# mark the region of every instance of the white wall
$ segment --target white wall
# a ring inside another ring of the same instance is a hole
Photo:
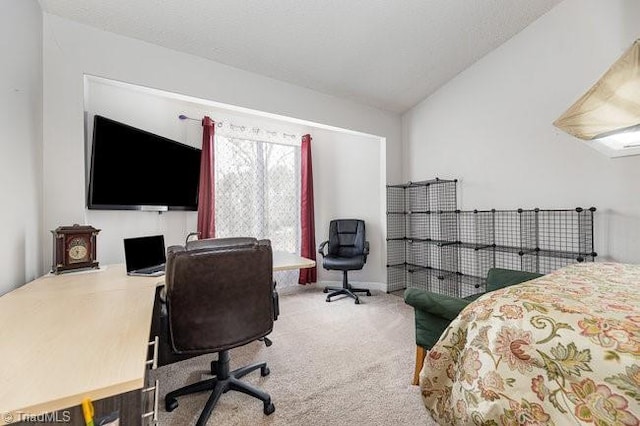
[[[379,172],[380,144],[368,137],[341,134],[331,131],[314,129],[312,144],[316,237],[317,245],[328,239],[330,219],[353,218],[365,220],[366,238],[370,243],[370,255],[363,270],[349,272],[349,281],[361,283],[386,283],[386,214],[385,199],[381,194],[380,188],[385,186],[384,179]],[[326,271],[319,266],[318,271],[318,281],[342,281],[342,273],[338,271]],[[317,260],[321,264],[321,256]]]
[[[633,0],[566,0],[516,36],[469,68],[402,117],[405,146],[404,180],[419,180],[435,176],[460,179],[461,208],[549,208],[596,207],[596,250],[602,258],[625,262],[640,262],[640,156],[610,159],[552,126],[552,122],[594,83],[640,34],[640,4]]]
[[[210,100],[381,136],[388,145],[380,147],[379,138],[364,138],[375,141],[372,153],[367,155],[375,164],[368,162],[346,170],[357,175],[370,176],[377,186],[374,191],[378,195],[372,199],[358,198],[349,200],[354,207],[369,203],[370,209],[378,214],[371,227],[378,232],[377,240],[382,239],[384,219],[380,197],[386,180],[395,181],[401,177],[400,144],[401,121],[398,116],[225,66],[217,63],[77,24],[52,15],[44,14],[44,122],[45,230],[62,224],[89,223],[102,229],[99,239],[99,261],[109,263],[122,260],[121,242],[122,236],[161,232],[167,235],[167,243],[181,242],[184,235],[195,227],[195,215],[180,212],[158,213],[88,211],[85,207],[85,165],[83,119],[83,74],[89,74]],[[188,130],[176,119],[177,105],[147,98],[133,104],[125,97],[119,106],[104,94],[90,97],[92,110],[110,111],[111,116],[177,140],[200,142],[200,125]],[[361,144],[362,140],[350,135],[342,139],[331,132],[312,129],[315,151],[325,138],[331,147]],[[340,208],[349,211],[349,203],[336,204],[334,194],[327,194],[331,197],[320,201],[316,195],[316,209],[321,208],[334,218]],[[378,282],[385,282],[383,255],[381,251],[378,255],[381,264],[372,266],[373,276],[367,272],[364,278]],[[322,173],[335,173],[330,162],[326,169],[314,160],[315,182],[323,181]],[[328,225],[316,218],[316,227],[320,238]],[[197,116],[202,110],[193,106],[188,112]],[[45,247],[45,255],[49,255],[50,247]],[[357,210],[348,216],[356,216]]]
[[[0,55],[1,60],[0,73],[0,192],[2,199],[0,217],[2,241],[0,245],[0,295],[36,277],[40,273],[42,261],[42,188],[41,165],[42,124],[42,13],[36,0],[3,0],[0,6]]]

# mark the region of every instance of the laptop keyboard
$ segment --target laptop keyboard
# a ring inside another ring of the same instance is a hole
[[[135,271],[136,273],[149,274],[155,273],[157,272],[164,271],[165,267],[165,264],[144,268],[142,268]]]

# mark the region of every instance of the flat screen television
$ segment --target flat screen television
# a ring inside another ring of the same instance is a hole
[[[99,210],[150,210],[154,211],[173,210],[197,210],[200,162],[201,150],[95,114],[94,122],[88,194],[88,208]]]

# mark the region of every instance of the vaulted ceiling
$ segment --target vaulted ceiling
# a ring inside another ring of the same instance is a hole
[[[277,0],[40,0],[44,11],[111,32],[203,57],[238,68],[400,114],[418,103],[466,68],[523,29],[562,0]]]

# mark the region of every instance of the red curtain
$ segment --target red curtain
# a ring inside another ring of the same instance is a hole
[[[301,238],[301,256],[311,259],[316,260],[314,213],[313,180],[312,168],[311,145],[311,136],[308,134],[302,137],[301,156]],[[303,285],[317,281],[317,268],[300,269],[299,284]]]
[[[214,161],[214,122],[210,117],[206,116],[202,119],[203,133],[200,172],[198,200],[198,212],[197,229],[200,239],[215,238],[215,184]]]

